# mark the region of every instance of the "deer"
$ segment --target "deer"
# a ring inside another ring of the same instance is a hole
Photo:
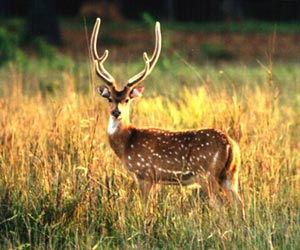
[[[155,28],[155,48],[150,59],[145,51],[143,57],[145,64],[144,69],[129,79],[122,89],[118,89],[115,79],[104,67],[104,63],[110,53],[106,49],[102,56],[98,56],[97,42],[101,19],[97,18],[91,35],[90,50],[95,72],[105,85],[97,87],[98,94],[109,101],[110,113],[107,131],[109,143],[114,152],[138,185],[142,199],[147,204],[149,196],[153,196],[160,185],[180,185],[184,186],[197,185],[201,187],[208,198],[219,197],[218,192],[223,191],[228,200],[238,208],[240,214],[244,217],[243,203],[238,191],[238,174],[240,163],[240,153],[238,144],[226,132],[213,128],[195,130],[171,131],[158,128],[139,128],[130,123],[130,107],[133,100],[142,96],[144,88],[140,84],[152,71],[160,55],[162,42],[160,23],[156,21]]]

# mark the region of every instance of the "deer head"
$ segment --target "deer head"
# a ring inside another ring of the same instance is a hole
[[[134,99],[141,96],[143,92],[144,88],[143,86],[138,86],[152,71],[159,57],[161,49],[161,38],[160,23],[156,21],[155,32],[156,40],[155,44],[155,48],[150,60],[146,52],[144,52],[143,57],[145,64],[145,68],[140,72],[129,79],[125,85],[122,90],[118,90],[115,79],[111,75],[104,67],[104,63],[107,58],[109,54],[109,50],[105,50],[103,55],[100,57],[97,51],[97,40],[100,26],[101,22],[100,18],[97,18],[92,34],[91,39],[91,53],[97,75],[105,82],[106,86],[100,86],[96,89],[100,95],[108,100],[110,104],[111,115],[114,119],[121,120],[128,119],[129,113],[130,102]]]

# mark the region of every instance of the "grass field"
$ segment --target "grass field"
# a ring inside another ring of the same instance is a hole
[[[279,62],[243,63],[233,62],[221,64],[187,64],[178,58],[163,57],[145,84],[145,94],[133,108],[132,120],[135,125],[177,129],[214,127],[228,131],[239,143],[241,149],[242,163],[240,171],[240,190],[245,204],[246,222],[241,222],[230,207],[212,209],[192,191],[182,187],[163,187],[158,196],[158,202],[155,208],[155,218],[150,232],[146,234],[143,229],[143,213],[137,188],[108,145],[106,130],[108,119],[107,103],[95,94],[95,85],[99,81],[92,75],[89,62],[76,62],[67,57],[57,55],[52,58],[21,58],[0,68],[0,249],[249,249],[300,249],[300,160],[299,156],[300,144],[300,64],[296,62]],[[108,64],[116,78],[124,80],[142,67],[141,61],[131,60],[130,65],[120,63]]]

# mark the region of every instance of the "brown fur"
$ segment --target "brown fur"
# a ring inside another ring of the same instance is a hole
[[[109,140],[112,149],[121,160],[128,171],[137,182],[141,191],[142,197],[145,202],[155,193],[157,186],[161,184],[192,185],[196,184],[201,186],[211,201],[215,197],[219,197],[218,190],[222,189],[230,202],[238,206],[240,212],[244,217],[243,204],[238,192],[238,171],[240,163],[239,149],[237,143],[225,133],[215,129],[208,129],[184,131],[171,131],[153,128],[137,128],[130,124],[129,111],[131,101],[140,96],[141,96],[144,88],[138,85],[149,75],[158,59],[161,49],[161,38],[160,25],[157,21],[155,28],[156,39],[155,48],[152,56],[150,60],[144,52],[145,69],[130,79],[125,87],[120,91],[116,89],[115,80],[105,69],[103,64],[108,55],[108,51],[105,51],[102,57],[98,56],[96,43],[101,20],[97,18],[91,38],[91,52],[94,62],[96,72],[105,82],[107,86],[102,86],[98,87],[98,91],[101,96],[109,100],[111,114],[108,128]]]

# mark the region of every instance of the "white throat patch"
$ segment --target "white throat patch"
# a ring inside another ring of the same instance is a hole
[[[119,128],[120,124],[120,121],[113,116],[110,116],[108,127],[108,131],[107,129],[109,135],[113,135]]]

